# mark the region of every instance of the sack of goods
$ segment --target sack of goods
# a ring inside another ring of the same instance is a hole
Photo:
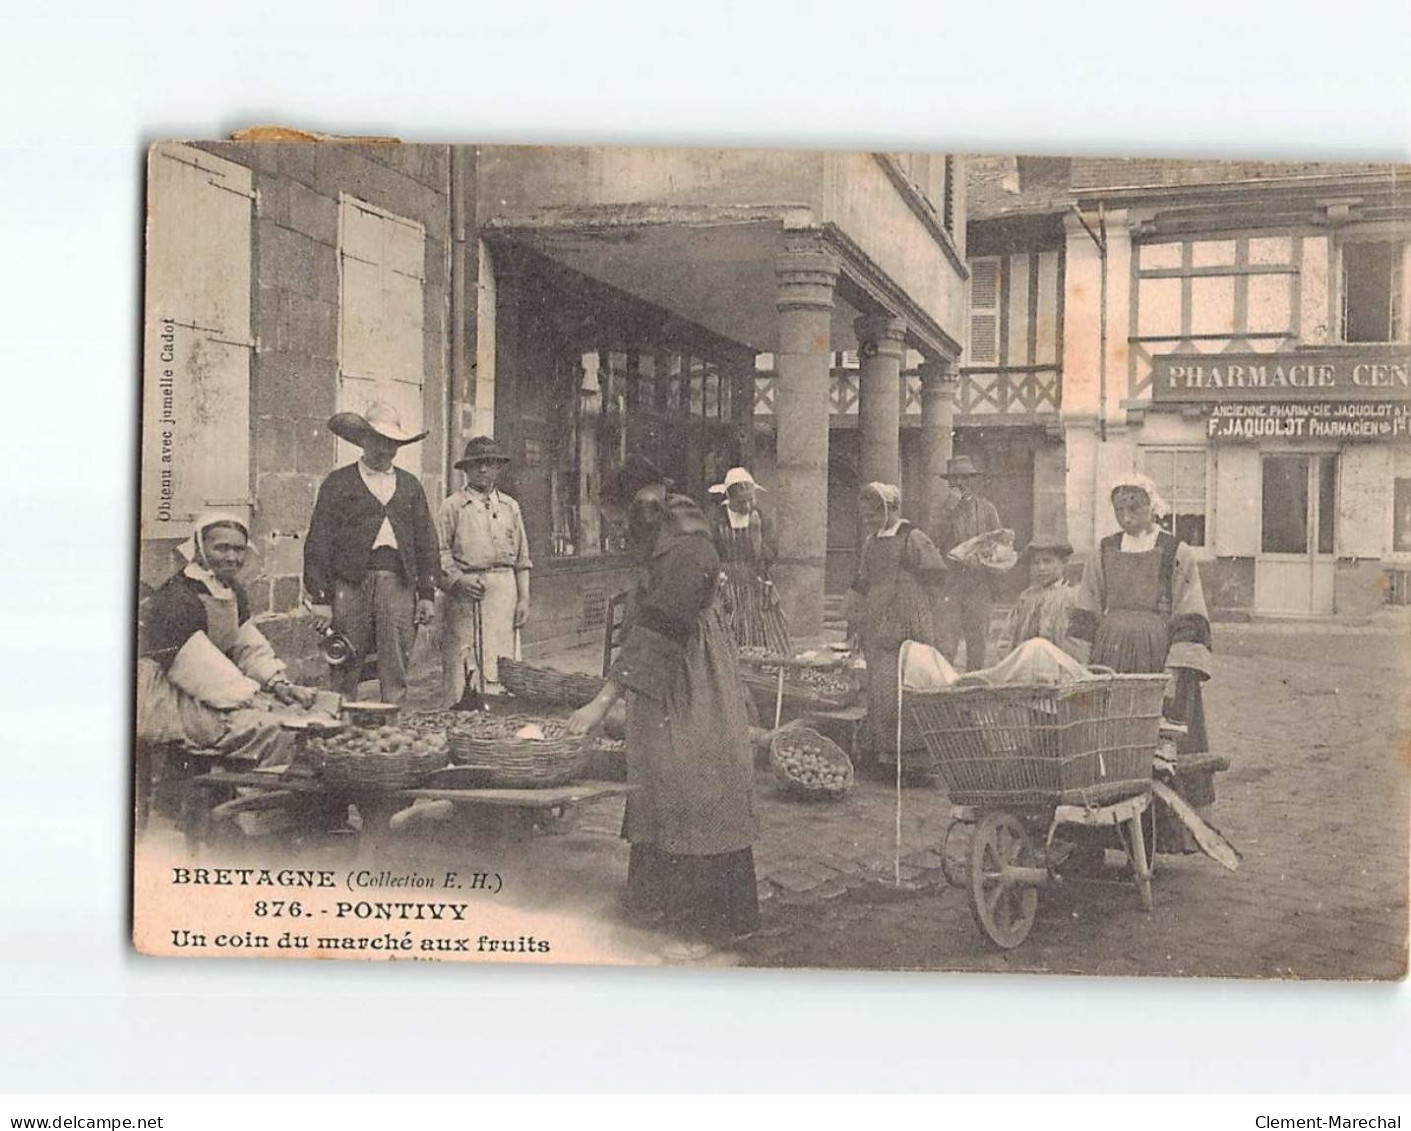
[[[980,534],[957,545],[947,555],[951,560],[962,565],[978,567],[997,573],[1006,573],[1018,563],[1018,555],[1014,548],[1014,531],[1007,529],[1000,529]]]
[[[1046,639],[1035,637],[1023,642],[998,663],[988,668],[971,673],[964,677],[967,682],[985,682],[995,686],[1012,685],[1063,685],[1094,676],[1091,672],[1071,656]]]

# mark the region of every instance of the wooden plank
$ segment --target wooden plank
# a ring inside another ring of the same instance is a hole
[[[385,790],[372,787],[362,790],[340,787],[330,790],[322,780],[271,774],[217,771],[192,779],[192,784],[208,788],[239,787],[306,793],[374,793],[385,797],[442,799],[454,802],[529,808],[549,808],[626,794],[637,788],[626,783],[589,781],[539,789],[456,789],[418,788]]]

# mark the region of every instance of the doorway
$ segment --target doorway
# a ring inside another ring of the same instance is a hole
[[[1330,615],[1333,611],[1336,529],[1337,454],[1285,453],[1261,456],[1260,556],[1256,559],[1255,605],[1258,612],[1288,615]]]

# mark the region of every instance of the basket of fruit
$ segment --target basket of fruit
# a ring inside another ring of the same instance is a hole
[[[589,736],[570,734],[564,720],[532,718],[518,715],[469,714],[450,731],[449,740],[451,760],[458,765],[473,767],[485,771],[492,788],[541,788],[564,784],[582,773],[594,750],[594,740]]]
[[[602,688],[603,679],[589,675],[563,672],[518,661],[505,656],[498,659],[499,678],[508,692],[517,698],[577,707],[582,706],[594,698]]]
[[[798,710],[821,709],[838,709],[850,706],[861,694],[862,684],[856,672],[847,661],[838,658],[820,659],[812,662],[805,656],[789,658],[784,664],[783,703]],[[759,700],[765,696],[771,705],[779,691],[778,678],[781,665],[780,658],[761,649],[747,648],[738,651],[739,668],[743,683]]]
[[[307,750],[318,773],[326,781],[334,785],[394,789],[408,788],[425,776],[445,766],[449,758],[449,745],[444,735],[389,725],[373,728],[350,728],[339,733],[315,736],[308,740]]]
[[[818,732],[806,726],[790,725],[775,732],[770,744],[770,763],[776,778],[788,791],[805,797],[837,799],[844,795],[854,782],[854,771],[850,760],[840,747]]]

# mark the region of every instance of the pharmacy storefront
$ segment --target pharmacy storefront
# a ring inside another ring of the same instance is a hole
[[[1210,557],[1202,568],[1215,605],[1267,615],[1363,615],[1385,602],[1390,588],[1403,589],[1411,566],[1411,359],[1406,347],[1348,346],[1274,354],[1167,355],[1155,357],[1150,415],[1142,430],[1182,442],[1193,457],[1206,463],[1205,541]]]

